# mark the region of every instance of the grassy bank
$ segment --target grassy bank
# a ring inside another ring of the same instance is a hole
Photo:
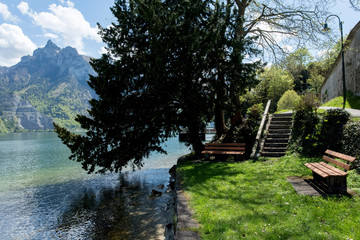
[[[360,97],[358,96],[354,96],[352,93],[348,92],[347,95],[345,106],[346,108],[359,109],[360,109]],[[341,96],[339,97],[337,97],[322,105],[324,108],[325,106],[332,107],[337,107],[342,108],[343,106],[343,97]]]
[[[302,176],[311,175],[311,171],[304,166],[306,162],[320,160],[293,156],[287,156],[276,160],[250,161],[235,163],[220,162],[216,163],[186,163],[178,167],[183,179],[184,189],[192,199],[190,205],[195,209],[195,216],[201,225],[200,232],[203,239],[316,239],[360,239],[360,219],[359,215],[360,203],[360,197],[331,197],[327,198],[319,197],[299,196],[287,180],[287,176]],[[348,178],[348,184],[352,189],[360,187],[360,177],[355,171],[351,171]]]

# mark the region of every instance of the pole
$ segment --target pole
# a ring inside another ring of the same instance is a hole
[[[346,89],[345,72],[345,67],[344,52],[343,35],[343,28],[342,23],[343,22],[339,21],[341,34],[341,46],[342,62],[342,73],[343,89],[343,109],[345,109],[346,101]]]
[[[329,17],[337,17],[339,21],[340,30],[341,34],[341,46],[342,64],[342,74],[343,92],[343,109],[345,109],[346,101],[346,87],[345,70],[345,63],[344,52],[343,35],[343,25],[339,16],[332,14],[327,17],[325,21],[325,28],[327,28],[327,21]]]

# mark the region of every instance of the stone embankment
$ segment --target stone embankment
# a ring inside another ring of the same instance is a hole
[[[171,174],[169,187],[175,191],[173,206],[173,221],[167,225],[165,233],[165,239],[170,240],[174,239],[179,240],[192,240],[201,239],[199,235],[195,230],[199,228],[199,224],[193,217],[193,212],[188,205],[188,197],[183,190],[181,183],[181,176],[177,170],[177,164],[169,170],[170,176]],[[184,156],[178,159],[178,164],[185,160]]]

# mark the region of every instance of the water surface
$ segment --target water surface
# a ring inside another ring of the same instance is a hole
[[[61,142],[54,133],[20,133],[0,135],[0,239],[127,239],[141,238],[138,236],[155,236],[163,226],[164,212],[167,203],[171,196],[166,190],[169,178],[168,169],[176,163],[178,157],[188,152],[188,148],[175,138],[169,139],[164,148],[168,151],[168,155],[153,154],[144,161],[145,165],[142,170],[134,172],[130,171],[122,174],[89,175],[82,169],[79,163],[68,160],[70,152]],[[155,200],[148,197],[153,188],[163,192],[163,195]],[[149,219],[157,220],[160,227],[150,226]],[[142,221],[142,228],[138,223]]]

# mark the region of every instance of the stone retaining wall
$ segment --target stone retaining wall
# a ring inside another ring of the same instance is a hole
[[[351,31],[348,36],[348,41],[345,45],[345,68],[346,90],[351,92],[355,95],[360,96],[360,21]],[[321,88],[321,101],[326,102],[336,97],[343,95],[342,67],[342,58],[340,53],[328,74]]]

